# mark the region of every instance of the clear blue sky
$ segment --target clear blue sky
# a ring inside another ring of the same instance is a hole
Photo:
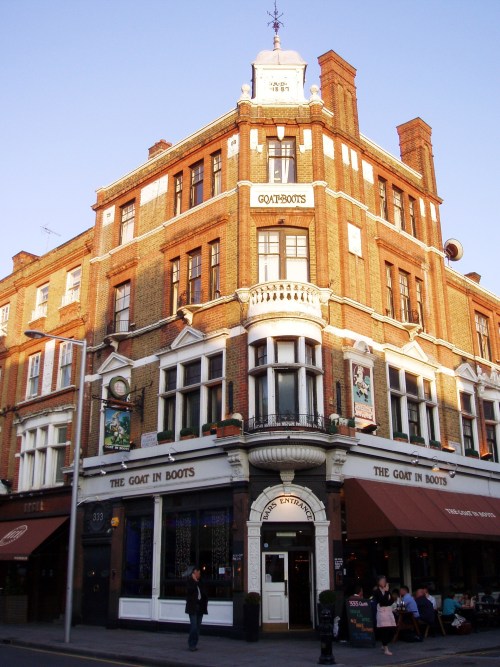
[[[250,82],[252,61],[261,49],[272,47],[272,30],[267,25],[273,0],[0,0],[0,86],[1,96],[0,151],[0,185],[2,193],[2,241],[0,245],[0,278],[12,272],[11,257],[22,249],[39,255],[92,226],[95,191],[147,160],[147,148],[161,138],[175,143],[234,107],[243,82]],[[308,63],[307,88],[320,81],[316,57],[332,48],[356,68],[361,132],[399,157],[396,125],[419,116],[432,126],[434,150],[444,239],[455,236],[464,244],[464,258],[452,266],[462,273],[478,271],[486,288],[500,293],[499,262],[499,46],[500,0],[279,0],[278,9],[283,12],[282,47],[297,50]],[[40,227],[47,227],[61,236],[44,234]]]

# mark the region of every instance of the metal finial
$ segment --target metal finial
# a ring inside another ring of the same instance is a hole
[[[284,27],[284,23],[280,19],[283,15],[283,13],[279,14],[277,8],[277,4],[275,0],[274,5],[274,13],[266,12],[273,20],[267,23],[267,25],[272,27],[277,36],[280,28],[280,27]]]

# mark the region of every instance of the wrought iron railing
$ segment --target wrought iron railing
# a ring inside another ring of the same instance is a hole
[[[314,430],[327,432],[330,422],[321,415],[311,414],[300,414],[285,413],[281,414],[271,414],[261,417],[255,417],[248,420],[244,423],[244,431],[248,433],[259,431],[274,430]]]

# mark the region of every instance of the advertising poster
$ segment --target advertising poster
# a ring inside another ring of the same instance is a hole
[[[130,451],[130,412],[127,410],[122,410],[111,407],[105,407],[105,422],[104,445],[103,449],[105,452],[120,451]]]
[[[353,361],[351,364],[351,373],[353,385],[353,413],[356,420],[356,427],[362,428],[370,424],[375,424],[375,413],[373,395],[373,385],[372,368],[363,365]]]

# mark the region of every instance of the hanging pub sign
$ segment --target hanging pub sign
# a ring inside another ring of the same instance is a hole
[[[356,420],[356,424],[357,428],[363,428],[371,424],[375,424],[375,413],[373,391],[373,369],[360,363],[355,361],[351,361],[352,394],[353,398],[353,414]]]
[[[105,410],[104,442],[103,451],[107,452],[122,451],[130,451],[130,428],[131,424],[130,415],[130,411],[107,406]]]

